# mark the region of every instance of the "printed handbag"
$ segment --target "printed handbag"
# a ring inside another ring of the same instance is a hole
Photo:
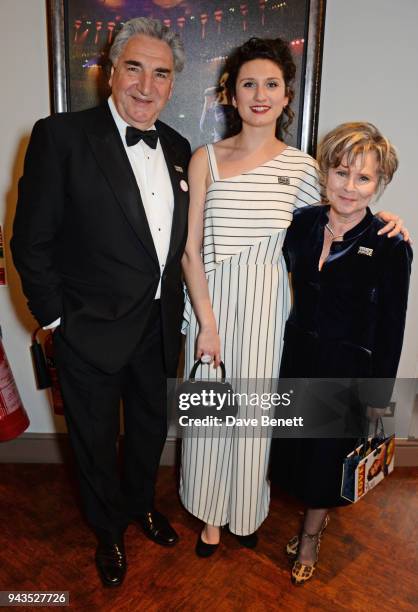
[[[376,421],[375,434],[366,440],[350,453],[344,460],[341,491],[341,496],[351,502],[355,503],[393,471],[394,466],[395,434],[389,436],[385,436],[383,426],[383,421],[380,419]],[[381,426],[380,434],[377,432],[379,421]]]
[[[227,416],[235,417],[238,410],[238,406],[235,401],[234,396],[234,392],[231,385],[226,379],[226,373],[224,364],[221,360],[220,365],[222,376],[220,380],[202,379],[195,379],[198,366],[203,365],[200,359],[195,362],[190,373],[189,378],[178,386],[176,394],[176,408],[179,415],[186,414],[190,418],[202,419],[206,417],[216,417],[225,423]]]

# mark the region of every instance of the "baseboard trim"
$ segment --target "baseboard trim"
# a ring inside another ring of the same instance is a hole
[[[67,434],[43,433],[27,433],[12,441],[0,443],[0,463],[61,463],[70,459],[71,453]],[[396,443],[396,457],[395,461],[396,467],[418,466],[418,439],[397,438]],[[169,437],[166,442],[161,459],[161,465],[175,465],[180,441],[173,437]]]
[[[26,433],[15,439],[7,442],[0,443],[0,463],[62,463],[71,459],[71,452],[68,435],[65,433]],[[176,457],[178,450],[178,440],[169,436],[166,442],[161,459],[161,465],[174,465],[176,462]]]
[[[395,465],[395,467],[418,467],[418,439],[396,438]]]

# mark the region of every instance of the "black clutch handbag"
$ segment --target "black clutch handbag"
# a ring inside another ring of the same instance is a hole
[[[38,328],[32,333],[32,343],[30,347],[35,374],[38,389],[41,390],[51,387],[51,379],[49,370],[46,361],[42,346],[37,337],[37,333],[42,329]]]
[[[226,381],[226,373],[224,364],[221,360],[220,365],[222,375],[221,380],[212,380],[208,379],[204,380],[195,378],[198,367],[203,364],[199,358],[193,366],[188,379],[181,383],[177,389],[176,398],[176,405],[179,416],[187,414],[188,419],[202,419],[206,417],[217,417],[218,422],[226,422],[226,417],[235,417],[238,410],[238,406],[235,401],[233,388],[230,383]]]

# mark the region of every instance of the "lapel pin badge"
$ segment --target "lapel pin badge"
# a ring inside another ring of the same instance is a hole
[[[374,249],[361,246],[360,246],[358,250],[358,254],[366,255],[368,256],[372,256],[373,252],[373,250]]]
[[[180,187],[184,192],[188,192],[188,185],[186,181],[182,179],[180,182]]]
[[[278,181],[278,184],[283,185],[290,185],[290,181],[289,177],[285,176],[279,176],[277,177]]]
[[[177,172],[182,173],[184,172],[183,168],[180,166],[175,165],[174,167]]]

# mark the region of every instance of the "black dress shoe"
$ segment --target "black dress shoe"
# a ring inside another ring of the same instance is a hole
[[[178,535],[165,516],[155,510],[154,510],[138,516],[134,520],[139,523],[147,537],[156,543],[163,546],[172,546],[178,542]]]
[[[121,585],[126,573],[126,558],[123,544],[119,544],[115,543],[111,544],[107,543],[99,542],[95,556],[96,566],[101,579],[104,586],[117,586]]]
[[[201,534],[199,534],[195,549],[197,556],[205,558],[209,557],[214,554],[219,546],[219,542],[218,544],[209,544],[204,542],[201,537]]]
[[[256,532],[251,533],[251,534],[243,536],[235,534],[234,534],[237,539],[242,546],[252,549],[256,547],[258,542],[258,537],[257,532]]]

